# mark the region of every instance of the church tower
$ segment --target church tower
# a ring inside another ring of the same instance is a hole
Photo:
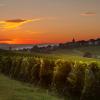
[[[72,41],[74,44],[76,42],[74,37]]]

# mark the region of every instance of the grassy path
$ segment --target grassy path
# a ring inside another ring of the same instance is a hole
[[[0,74],[0,100],[62,100],[57,98],[58,97],[52,96],[50,95],[45,92],[45,91],[35,87],[35,88],[31,86],[28,84],[19,82],[19,81],[12,80],[7,77],[5,77],[5,76]]]

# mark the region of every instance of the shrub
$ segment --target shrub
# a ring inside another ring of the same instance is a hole
[[[67,61],[59,60],[56,61],[56,66],[54,72],[54,82],[57,92],[61,94],[62,96],[66,85],[66,79],[71,71],[72,69],[72,63]]]
[[[18,79],[20,79],[20,72],[22,60],[22,57],[12,57],[12,65],[11,69],[9,73],[10,77]]]
[[[31,58],[30,61],[28,70],[29,74],[29,78],[30,82],[35,84],[36,86],[38,84],[40,79],[40,74],[39,76],[40,72],[41,60],[42,59],[36,58]]]
[[[7,75],[8,75],[12,66],[12,59],[9,55],[8,57],[3,57],[2,62],[1,68],[1,72]]]
[[[53,74],[55,63],[52,59],[42,59],[42,61],[40,69],[40,82],[41,86],[46,87],[46,88],[51,86],[52,81],[53,77]]]
[[[100,100],[100,68],[96,62],[91,62],[93,63],[89,64],[89,66],[87,70],[86,69],[85,78],[85,83],[82,95],[81,100]]]
[[[82,90],[84,86],[85,75],[85,71],[87,67],[87,64],[82,62],[76,62],[72,71],[66,81],[67,81],[67,87],[68,85],[67,89],[68,89],[67,93],[73,97],[79,99],[81,95]]]

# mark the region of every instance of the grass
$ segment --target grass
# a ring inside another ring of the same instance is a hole
[[[60,99],[59,99],[55,96],[51,95],[46,92],[46,90],[43,90],[39,88],[34,87],[28,84],[19,82],[20,81],[13,80],[1,74],[0,75],[0,100],[62,100]]]
[[[55,54],[61,54],[74,55],[82,56],[85,52],[90,52],[95,55],[99,55],[100,57],[100,51],[99,53],[100,49],[100,46],[87,46],[85,47],[80,47],[72,49],[66,49],[68,48],[64,49],[60,49],[53,52]]]

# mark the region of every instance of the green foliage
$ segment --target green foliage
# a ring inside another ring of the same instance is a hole
[[[99,96],[100,92],[100,67],[98,63],[96,62],[92,62],[88,63],[80,61],[75,60],[65,60],[49,57],[50,56],[46,57],[37,55],[33,56],[30,56],[22,54],[6,54],[8,55],[2,54],[0,57],[0,72],[12,78],[26,82],[32,83],[32,84],[41,86],[47,89],[52,90],[51,88],[54,88],[60,95],[65,97],[66,100],[66,96],[69,97],[73,97],[70,99],[77,98],[77,100],[99,100],[100,98]]]
[[[82,94],[81,100],[100,100],[100,68],[96,62],[91,62],[93,63],[89,64],[88,68],[85,73],[85,82]]]
[[[50,59],[51,60],[47,59],[42,59],[41,61],[40,74],[40,82],[41,86],[46,87],[50,87],[52,83],[53,76],[53,72],[55,64],[54,60]]]
[[[75,97],[80,98],[82,90],[84,85],[85,75],[85,71],[87,67],[87,64],[82,62],[76,62],[74,65],[74,69],[73,67],[72,71],[66,81],[67,81],[68,88],[67,86],[67,88],[70,94],[74,96],[72,97]]]
[[[71,71],[72,69],[73,64],[70,62],[61,60],[57,60],[56,62],[56,66],[54,72],[54,84],[57,90],[60,94],[63,94],[65,87],[66,83],[66,79]]]
[[[28,69],[28,73],[29,79],[28,79],[30,82],[35,84],[36,86],[39,82],[40,78],[39,72],[40,73],[41,59],[37,58],[33,58],[35,59],[30,58],[29,68]]]

